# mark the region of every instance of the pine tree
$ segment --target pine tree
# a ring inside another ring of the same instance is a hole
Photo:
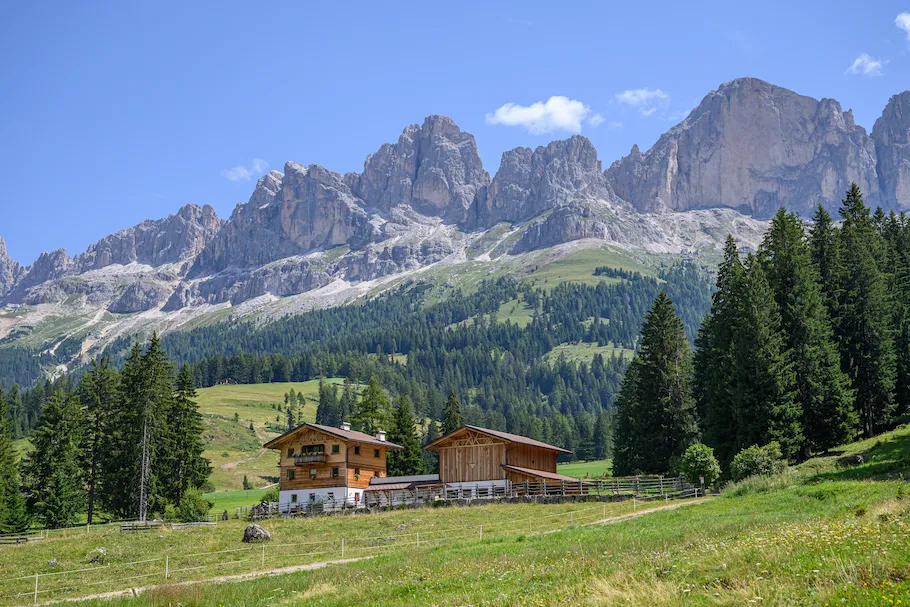
[[[77,396],[58,391],[49,398],[40,412],[39,423],[33,438],[34,447],[25,464],[26,478],[31,498],[30,507],[38,519],[48,528],[59,528],[73,525],[85,505],[80,462],[81,429],[85,426]]]
[[[169,448],[166,456],[162,481],[165,497],[174,504],[179,504],[189,488],[200,488],[211,473],[210,461],[203,457],[204,444],[202,440],[203,421],[196,402],[196,393],[193,379],[187,366],[183,366],[177,376],[172,403],[167,413],[168,440]]]
[[[389,476],[402,476],[423,474],[425,470],[422,458],[420,442],[416,433],[415,422],[409,400],[403,395],[398,396],[388,436],[390,442],[405,447],[400,451],[390,451],[388,455],[387,467]]]
[[[680,319],[676,315],[674,305],[665,292],[661,290],[643,324],[640,350],[633,361],[634,373],[628,384],[623,382],[621,404],[623,412],[616,411],[621,422],[614,437],[615,453],[620,454],[618,475],[632,472],[664,473],[669,470],[671,458],[680,456],[697,437],[695,406],[691,390],[692,368],[690,347]]]
[[[29,524],[25,501],[20,484],[19,468],[15,451],[13,447],[13,427],[11,413],[7,398],[0,387],[0,533],[14,533],[21,532],[27,529]]]
[[[339,415],[340,409],[338,401],[337,386],[333,384],[330,385],[325,383],[324,378],[320,377],[319,384],[319,396],[316,413],[316,423],[336,427],[340,425],[341,420]]]
[[[801,411],[796,399],[795,386],[796,380],[793,363],[781,327],[781,315],[761,263],[751,254],[746,262],[746,280],[739,321],[734,326],[733,352],[734,358],[733,397],[733,409],[736,426],[736,451],[752,445],[763,445],[773,441],[780,443],[783,454],[790,458],[797,454],[802,445]]]
[[[459,403],[454,390],[451,390],[443,409],[442,430],[443,436],[452,433],[464,426],[464,418],[461,412]]]
[[[353,420],[359,430],[368,434],[374,434],[381,429],[388,427],[389,411],[389,401],[375,377],[371,377],[369,382],[363,393],[353,416]]]
[[[86,426],[82,435],[83,441],[81,449],[84,458],[83,467],[86,486],[87,512],[87,523],[92,524],[97,503],[102,500],[106,491],[104,467],[108,464],[107,457],[108,443],[112,435],[112,417],[119,407],[119,377],[115,369],[111,368],[110,357],[105,354],[92,360],[90,368],[80,384],[80,394],[86,422]]]
[[[809,244],[812,261],[817,271],[825,303],[835,331],[837,330],[836,323],[839,318],[837,310],[838,296],[838,285],[840,257],[840,242],[837,229],[834,225],[831,216],[820,204],[813,217],[813,224],[810,231]]]
[[[842,366],[851,379],[856,395],[855,404],[865,436],[872,436],[890,424],[894,406],[895,370],[895,355],[892,334],[892,311],[885,280],[878,263],[882,242],[858,188],[854,182],[843,201],[840,213],[844,220],[839,236],[840,261],[836,277],[838,291],[836,331],[839,339]]]
[[[639,396],[641,384],[640,380],[642,363],[636,355],[629,366],[623,378],[615,404],[613,434],[613,473],[618,476],[625,476],[639,473],[645,469],[644,454],[645,450],[643,430],[644,408]]]
[[[345,378],[341,399],[339,400],[338,425],[352,416],[356,407],[357,397],[355,387],[353,381],[349,378]]]
[[[842,371],[828,311],[824,303],[818,271],[812,260],[801,221],[797,215],[781,209],[775,216],[762,244],[760,255],[776,302],[780,311],[781,329],[785,337],[785,348],[789,350],[796,377],[796,395],[801,411],[801,423],[805,437],[803,457],[807,457],[811,451],[823,451],[853,439],[858,421],[853,406],[853,394],[848,377]]]
[[[697,349],[694,359],[694,381],[693,390],[705,444],[712,446],[724,470],[737,452],[733,383],[735,365],[733,354],[733,340],[743,301],[745,284],[745,272],[733,238],[728,236],[724,250],[724,258],[717,271],[717,289],[713,296],[711,310],[702,323],[696,342]]]
[[[596,418],[593,434],[593,442],[594,446],[593,455],[594,459],[599,460],[608,459],[612,450],[612,435],[610,431],[610,425],[607,412],[601,409]]]

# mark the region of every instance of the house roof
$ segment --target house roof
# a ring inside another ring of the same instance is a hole
[[[372,477],[370,480],[370,485],[378,485],[398,483],[416,483],[439,482],[439,474],[429,474],[427,475],[395,476],[383,477]]]
[[[552,445],[522,436],[496,430],[487,429],[475,426],[466,425],[461,428],[440,438],[424,447],[426,449],[434,449],[441,443],[449,439],[466,430],[470,430],[488,435],[502,440],[511,443],[519,444],[554,451],[561,453],[571,454],[571,451]]]
[[[563,482],[571,482],[578,483],[579,479],[555,473],[503,464],[501,468],[534,477]]]
[[[318,424],[309,423],[305,423],[264,444],[264,448],[273,448],[282,443],[300,430],[305,428],[309,428],[341,439],[347,442],[351,442],[382,446],[396,450],[403,450],[402,446],[386,441],[382,441],[373,436],[357,431],[346,430]]]

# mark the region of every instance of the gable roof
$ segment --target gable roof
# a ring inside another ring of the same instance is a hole
[[[402,446],[386,441],[382,441],[373,436],[357,431],[346,430],[318,424],[310,423],[305,423],[264,444],[264,448],[268,448],[272,449],[303,428],[309,428],[328,435],[333,436],[347,442],[353,442],[386,447],[395,450],[403,450]]]
[[[552,445],[522,436],[496,430],[487,429],[470,425],[466,425],[461,428],[440,438],[423,447],[431,450],[435,448],[441,443],[467,430],[478,432],[492,437],[497,438],[509,443],[519,444],[568,454],[573,452],[553,445]]]

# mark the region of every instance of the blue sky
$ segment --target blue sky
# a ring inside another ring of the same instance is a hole
[[[0,232],[14,258],[30,264],[41,251],[64,247],[73,255],[103,236],[146,219],[166,216],[188,202],[213,205],[223,218],[249,196],[259,173],[291,161],[321,164],[336,171],[362,170],[364,157],[428,114],[445,114],[476,136],[486,169],[495,174],[502,151],[521,145],[533,147],[580,131],[594,142],[605,167],[638,143],[644,150],[717,85],[741,75],[758,77],[814,97],[832,97],[854,111],[857,122],[869,130],[891,95],[910,87],[910,15],[910,0],[862,3],[833,1],[737,2],[392,2],[388,3],[270,2],[6,2],[0,21]]]

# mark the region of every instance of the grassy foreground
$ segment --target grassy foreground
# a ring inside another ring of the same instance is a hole
[[[680,605],[908,605],[910,599],[910,484],[900,476],[910,473],[910,428],[905,427],[887,435],[845,447],[840,453],[814,460],[777,478],[748,480],[704,504],[654,513],[610,525],[576,526],[545,535],[508,534],[480,541],[449,534],[443,544],[410,546],[369,560],[242,582],[165,587],[144,593],[137,599],[94,600],[86,605],[222,605],[226,607],[278,605]],[[412,522],[442,516],[482,515],[488,522],[502,516],[543,516],[545,506],[502,506],[442,511],[427,509],[382,516],[412,516]],[[330,526],[355,520],[328,519],[321,521],[290,521],[277,524]],[[855,466],[855,454],[863,454],[863,462]]]

